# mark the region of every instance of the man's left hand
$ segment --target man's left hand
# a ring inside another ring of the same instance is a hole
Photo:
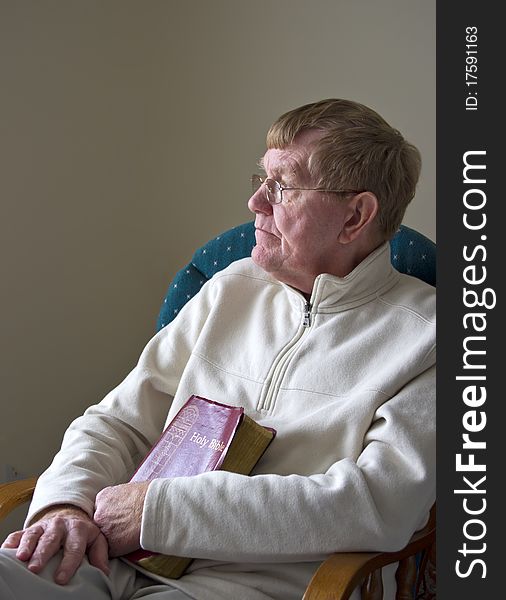
[[[118,557],[140,548],[140,542],[141,524],[144,500],[150,482],[128,483],[104,488],[96,495],[94,520],[108,541],[110,557]]]

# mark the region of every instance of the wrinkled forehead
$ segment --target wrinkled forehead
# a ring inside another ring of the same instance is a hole
[[[308,161],[309,155],[307,151],[303,149],[299,149],[293,150],[289,147],[284,149],[269,149],[260,161],[260,165],[267,174],[275,178],[281,176],[286,176],[290,175],[304,177],[308,176]]]
[[[322,132],[315,130],[306,130],[297,135],[292,143],[284,148],[269,148],[259,163],[266,173],[275,177],[279,175],[289,175],[298,176],[302,178],[307,178],[309,174],[308,166],[310,157],[315,147],[316,142],[322,137]]]

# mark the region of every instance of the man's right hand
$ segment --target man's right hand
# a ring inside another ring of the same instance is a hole
[[[98,527],[86,513],[78,507],[66,505],[60,505],[51,508],[26,529],[9,534],[1,548],[17,548],[16,557],[24,562],[28,561],[28,569],[34,573],[39,573],[53,556],[63,549],[63,557],[55,572],[54,578],[56,583],[63,585],[67,584],[73,576],[87,553],[90,564],[100,569],[107,575],[109,574],[108,557],[108,542]]]

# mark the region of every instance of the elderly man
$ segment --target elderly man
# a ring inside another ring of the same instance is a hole
[[[251,257],[237,262],[215,275],[168,326],[150,340],[136,367],[118,387],[69,426],[60,451],[38,483],[24,530],[9,535],[0,554],[0,596],[8,598],[137,598],[219,600],[299,599],[320,561],[334,551],[397,550],[425,520],[435,496],[435,289],[392,268],[388,241],[396,231],[415,192],[420,166],[419,152],[373,110],[348,100],[327,100],[300,107],[278,118],[267,134],[267,151],[260,162],[265,174],[253,176],[254,192],[248,206],[255,213],[256,243]],[[147,483],[124,483],[174,415],[192,393],[228,404],[239,403],[258,423],[276,428],[277,436],[250,477],[220,471]],[[180,580],[150,579],[116,558],[142,546],[148,550],[197,558]],[[392,598],[394,586],[392,572],[384,573],[385,598]]]

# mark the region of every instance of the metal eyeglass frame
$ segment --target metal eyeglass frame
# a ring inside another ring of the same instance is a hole
[[[350,190],[352,189],[337,190],[322,188],[310,188],[288,187],[282,186],[277,180],[270,178],[264,178],[257,174],[253,174],[251,177],[252,188],[254,194],[264,184],[266,184],[266,195],[268,202],[272,205],[283,203],[283,191],[287,190],[310,191],[333,193],[355,194],[363,192],[367,190]],[[275,187],[275,191],[270,190],[268,186],[273,184]],[[279,200],[272,200],[272,197],[277,198],[279,194]]]

